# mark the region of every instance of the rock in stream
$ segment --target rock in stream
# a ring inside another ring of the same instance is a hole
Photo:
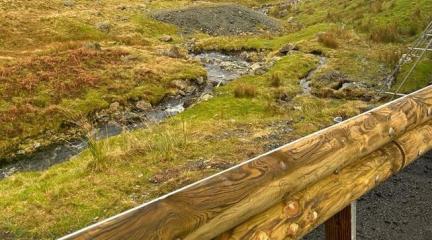
[[[97,127],[94,133],[95,139],[102,139],[120,134],[125,131],[148,127],[149,125],[156,124],[170,117],[182,112],[188,107],[201,100],[210,100],[214,87],[226,83],[243,75],[250,73],[252,64],[242,59],[238,56],[213,52],[193,55],[191,56],[200,60],[207,70],[208,79],[207,84],[203,81],[199,79],[194,81],[196,85],[191,92],[165,98],[159,105],[153,107],[149,104],[145,102],[137,102],[134,108],[123,108],[117,103],[112,103],[109,109],[103,110],[97,114]],[[54,165],[67,161],[87,148],[87,142],[84,138],[68,142],[53,144],[28,155],[22,155],[11,161],[13,163],[0,168],[0,179],[10,176],[18,172],[29,171],[38,171],[46,169]],[[120,124],[116,118],[112,119],[106,111],[115,111],[113,114],[119,118],[123,119]]]

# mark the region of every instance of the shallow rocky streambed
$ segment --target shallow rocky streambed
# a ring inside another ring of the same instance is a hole
[[[165,98],[160,104],[147,111],[137,111],[119,112],[126,121],[121,124],[115,121],[98,122],[94,131],[94,135],[96,139],[103,139],[108,137],[117,135],[123,132],[146,127],[152,124],[156,124],[171,116],[173,116],[183,111],[188,107],[197,102],[210,99],[212,95],[214,88],[224,84],[243,75],[252,73],[265,63],[255,63],[247,62],[237,55],[230,55],[214,52],[191,55],[192,57],[200,60],[207,70],[207,83],[202,86],[196,86],[192,92],[186,94],[182,94]],[[0,168],[0,179],[10,176],[17,172],[41,170],[46,169],[54,165],[68,160],[72,157],[78,154],[87,148],[87,140],[84,138],[74,141],[55,144],[39,150],[32,154],[18,157],[13,163]]]

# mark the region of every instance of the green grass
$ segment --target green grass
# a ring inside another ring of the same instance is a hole
[[[43,172],[21,173],[0,182],[0,207],[3,211],[0,217],[0,231],[9,231],[16,238],[54,238],[129,208],[181,186],[220,170],[216,167],[211,167],[205,170],[188,167],[191,162],[207,159],[209,166],[226,163],[236,163],[263,152],[263,146],[273,138],[264,138],[270,133],[274,122],[281,121],[292,121],[297,130],[282,137],[287,141],[316,130],[331,123],[333,117],[337,114],[353,115],[358,113],[359,102],[348,102],[340,100],[322,100],[308,96],[295,98],[291,104],[303,106],[302,110],[294,110],[288,106],[276,114],[268,106],[268,97],[277,89],[269,87],[272,75],[277,72],[280,76],[282,82],[280,89],[291,91],[293,95],[298,91],[298,80],[317,65],[316,57],[306,54],[295,54],[283,58],[266,74],[259,76],[250,76],[244,77],[218,89],[215,97],[194,107],[158,126],[125,134],[100,142],[96,142],[93,147],[70,161],[53,167]],[[257,95],[253,98],[236,98],[233,93],[237,85],[246,83],[257,87]],[[148,179],[159,179],[161,183],[153,184]],[[32,212],[31,218],[28,214],[22,212]]]
[[[402,82],[412,67],[413,63],[406,65],[402,68],[400,73],[393,87],[393,91],[397,91],[399,89],[399,93],[410,93],[427,86],[432,83],[432,61],[429,57],[420,62],[415,69],[412,75],[404,83]]]
[[[0,130],[4,133],[0,138],[0,158],[7,156],[18,147],[31,150],[32,142],[28,146],[22,141],[28,138],[39,139],[43,146],[53,141],[44,133],[48,130],[54,133],[64,133],[70,129],[62,129],[62,123],[70,120],[75,121],[82,117],[86,117],[96,112],[106,108],[112,103],[116,101],[126,105],[131,101],[145,100],[156,105],[165,95],[175,90],[170,87],[170,82],[175,79],[180,80],[194,79],[205,76],[205,70],[197,63],[182,59],[175,59],[155,55],[153,51],[117,48],[98,51],[82,48],[53,53],[45,56],[39,56],[27,58],[22,61],[3,68],[0,87],[4,89],[0,95],[4,102],[1,107]],[[133,60],[123,60],[129,56],[135,56]],[[153,62],[156,58],[157,62]]]
[[[410,29],[414,26],[420,30],[428,20],[429,16],[426,14],[432,10],[432,3],[427,0],[416,1],[402,0],[376,1],[362,1],[358,0],[352,1],[348,1],[338,0],[330,2],[328,1],[321,0],[317,1],[307,1],[296,14],[299,22],[301,22],[307,26],[325,22],[333,22],[349,24],[367,32],[373,30],[375,26],[380,27],[391,24],[397,23],[399,32],[404,35],[411,35]]]
[[[56,19],[54,25],[54,29],[58,32],[52,40],[53,41],[58,41],[62,42],[67,41],[76,41],[89,40],[100,41],[108,38],[110,34],[102,32],[96,28],[96,26],[83,22],[77,19],[63,19],[59,18],[61,19]]]
[[[405,42],[409,42],[427,20],[427,13],[432,11],[432,1],[391,0],[373,4],[364,0],[304,1],[298,10],[292,10],[284,20],[292,17],[285,33],[275,36],[212,37],[202,34],[194,36],[197,41],[196,51],[224,51],[263,50],[269,59],[277,54],[277,50],[289,43],[295,43],[300,51],[281,57],[269,71],[262,75],[242,77],[216,90],[212,99],[200,103],[159,125],[124,134],[101,141],[92,141],[90,148],[70,161],[54,166],[48,170],[16,174],[0,182],[0,237],[15,239],[53,239],[118,213],[221,170],[227,167],[267,151],[267,147],[283,144],[333,124],[333,117],[340,116],[346,118],[359,113],[371,103],[344,99],[320,98],[301,94],[300,79],[318,66],[318,57],[309,53],[320,53],[327,58],[325,66],[315,73],[312,81],[319,88],[327,86],[320,77],[336,70],[352,80],[374,86],[389,72]],[[49,129],[60,132],[61,123],[83,115],[90,115],[116,101],[123,104],[143,99],[155,104],[172,90],[169,83],[173,80],[195,78],[206,74],[198,63],[188,60],[163,57],[159,54],[174,44],[182,45],[186,40],[175,27],[150,19],[138,6],[142,1],[129,0],[124,4],[138,7],[133,10],[119,10],[118,1],[110,0],[102,2],[76,1],[76,9],[67,9],[57,2],[22,2],[25,6],[33,8],[33,12],[25,12],[28,23],[5,21],[0,30],[10,37],[0,40],[0,55],[15,57],[0,66],[0,70],[13,73],[0,82],[0,132],[0,147],[31,143],[22,141],[38,135]],[[81,61],[75,66],[69,57],[89,41],[98,41],[103,46],[99,56]],[[431,62],[427,60],[421,63],[415,77],[403,90],[407,92],[423,86],[430,81]],[[397,21],[401,23],[393,39],[371,39],[371,33]],[[147,5],[151,10],[178,7],[192,2],[156,0]],[[338,44],[337,50],[318,41],[318,33],[327,32],[333,35]],[[235,97],[236,88],[246,85],[252,87],[255,93],[249,97]],[[95,27],[97,23],[106,21],[112,23],[112,31],[104,34]],[[23,13],[18,6],[4,13],[1,19]],[[173,35],[174,43],[166,44],[157,39],[164,34]],[[244,5],[253,6],[268,2],[263,0],[243,0]],[[119,51],[125,53],[103,58],[108,51]],[[17,26],[25,26],[21,32],[12,31]],[[60,72],[52,79],[49,74]],[[279,130],[290,127],[290,132]],[[133,56],[128,61],[124,55]],[[77,71],[68,72],[73,66]],[[86,80],[76,84],[77,79]],[[59,88],[60,84],[70,88]]]
[[[150,38],[159,37],[162,35],[177,35],[177,29],[175,26],[160,22],[153,19],[144,15],[137,15],[132,18],[132,20],[136,25],[137,26],[136,31],[146,37]]]
[[[310,40],[315,38],[318,32],[325,31],[330,28],[331,24],[317,24],[293,33],[281,36],[264,36],[256,37],[258,36],[236,37],[214,37],[198,36],[199,38],[196,48],[197,51],[210,51],[214,50],[225,51],[256,50],[256,49],[271,50],[276,50],[288,43],[292,42],[305,41]]]

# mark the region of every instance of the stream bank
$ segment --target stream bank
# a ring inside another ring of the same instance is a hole
[[[310,71],[305,77],[300,80],[300,85],[302,89],[304,95],[311,95],[312,87],[310,86],[312,78],[315,74],[317,72],[326,64],[327,58],[321,55],[316,55],[319,59],[319,61],[318,66]]]
[[[144,111],[134,108],[124,108],[115,113],[116,118],[108,115],[106,109],[96,113],[92,120],[95,126],[93,134],[96,139],[102,139],[117,135],[123,132],[147,127],[151,125],[159,123],[170,117],[182,112],[187,108],[201,101],[205,101],[213,97],[213,92],[215,88],[239,77],[243,75],[254,73],[257,69],[257,65],[262,67],[265,63],[254,63],[246,61],[238,54],[231,55],[215,52],[209,52],[207,53],[192,54],[191,57],[202,62],[207,71],[207,81],[196,81],[188,91],[182,91],[178,94],[173,96],[167,96],[156,106]],[[38,171],[46,169],[52,166],[66,161],[85,150],[88,144],[85,137],[69,141],[53,144],[37,150],[33,153],[19,156],[11,161],[13,163],[5,165],[0,168],[0,179],[10,176],[18,172],[33,171]]]
[[[242,76],[249,74],[263,74],[276,62],[278,58],[273,58],[265,62],[265,57],[259,57],[258,60],[252,61],[249,59],[252,54],[247,52],[237,53],[203,52],[205,53],[190,54],[190,58],[194,59],[201,62],[207,71],[207,80],[191,80],[187,88],[182,88],[187,90],[181,90],[179,94],[167,96],[156,106],[144,110],[136,107],[120,107],[117,103],[110,107],[115,110],[105,109],[95,114],[91,121],[95,127],[91,135],[98,140],[118,135],[125,131],[130,131],[147,127],[161,122],[170,117],[182,112],[193,105],[202,101],[206,101],[213,97],[214,89]],[[10,176],[18,172],[33,171],[38,171],[46,169],[54,165],[67,161],[76,155],[87,149],[88,143],[87,138],[83,137],[74,140],[50,145],[40,149],[31,154],[18,157],[14,162],[0,168],[0,179]],[[299,81],[304,95],[310,95],[311,91],[310,82],[315,74],[326,64],[326,57],[319,55],[315,56],[320,59],[318,65]]]

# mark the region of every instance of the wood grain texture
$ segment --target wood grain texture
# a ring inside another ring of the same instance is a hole
[[[274,151],[182,189],[176,192],[90,227],[65,237],[62,239],[211,239],[280,202],[285,195],[295,193],[337,171],[352,162],[371,153],[407,131],[431,119],[432,107],[432,87],[427,87],[415,93],[361,115],[342,123],[296,141]]]
[[[355,212],[355,208],[352,203],[344,208],[325,222],[325,240],[355,240],[356,238],[355,234],[356,234],[355,230],[356,226],[355,227],[356,221],[352,219],[356,217]]]
[[[299,239],[330,218],[351,203],[405,167],[424,153],[432,149],[432,121],[427,124],[412,130],[378,150],[361,159],[354,162],[338,172],[331,175],[293,195],[286,195],[282,201],[271,208],[219,236],[216,240],[238,240],[243,239],[268,240]]]

